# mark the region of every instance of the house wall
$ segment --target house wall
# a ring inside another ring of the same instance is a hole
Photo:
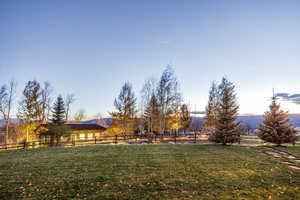
[[[77,139],[75,140],[79,140],[94,139],[96,137],[97,137],[101,136],[104,131],[105,130],[75,130],[77,131],[72,131],[72,138]]]

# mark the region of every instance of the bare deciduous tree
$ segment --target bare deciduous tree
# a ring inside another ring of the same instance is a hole
[[[98,112],[95,116],[96,119],[99,120],[103,119],[103,117],[101,113],[102,112]]]
[[[68,94],[65,99],[65,111],[66,121],[68,121],[70,113],[70,108],[72,103],[73,104],[75,100],[75,94],[71,93],[73,94]]]
[[[154,112],[153,112],[158,106],[157,105],[156,92],[157,82],[154,78],[150,78],[146,80],[143,87],[141,91],[141,101],[140,105],[141,117],[142,119],[140,120],[140,129],[145,130],[145,128],[148,133],[152,132],[154,126],[155,126],[152,116],[154,116]],[[157,118],[155,122],[158,122],[158,115],[156,115]],[[155,108],[152,106],[156,105]],[[142,125],[141,124],[144,124],[144,126]]]
[[[53,90],[53,89],[50,84],[50,83],[46,81],[44,84],[44,88],[42,88],[41,95],[41,120],[43,124],[49,120],[49,116],[51,108],[51,103],[52,99],[51,98],[51,94]]]
[[[142,107],[145,108],[151,99],[152,95],[155,94],[157,85],[157,80],[156,82],[155,78],[150,78],[146,80],[141,91],[141,95],[142,99],[141,98]]]
[[[157,98],[159,106],[160,112],[159,116],[160,126],[160,134],[164,134],[166,128],[167,120],[172,114],[176,115],[178,113],[181,102],[181,95],[179,91],[179,83],[173,70],[171,66],[167,66],[167,67],[164,71],[158,83],[157,90]]]
[[[77,111],[74,116],[74,120],[77,121],[81,121],[86,117],[85,112],[85,110],[83,109],[81,109]]]
[[[10,120],[11,110],[13,104],[14,96],[15,96],[17,83],[13,80],[11,80],[8,85],[3,85],[0,90],[0,111],[5,121],[6,127],[5,141],[6,145],[8,143],[9,131]]]
[[[130,83],[126,82],[123,86],[118,97],[118,98],[115,99],[114,105],[116,109],[116,111],[111,113],[113,119],[122,129],[123,134],[126,134],[133,131],[135,125],[136,113],[137,113],[136,106],[136,100],[135,95],[133,91],[132,86]]]
[[[24,97],[22,101],[20,103],[18,110],[18,117],[26,121],[27,122],[37,121],[41,120],[41,104],[40,100],[41,94],[41,87],[39,82],[35,80],[31,80],[33,81],[28,81],[23,92]]]

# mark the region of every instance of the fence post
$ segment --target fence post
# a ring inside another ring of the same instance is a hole
[[[95,145],[97,142],[97,137],[95,135]]]
[[[117,144],[118,137],[119,136],[115,135],[115,144]]]
[[[23,149],[26,149],[26,141],[24,141],[24,144]]]
[[[194,143],[196,143],[197,139],[197,133],[195,131],[194,136]]]
[[[176,133],[175,131],[174,138],[174,142],[176,145],[176,136],[177,138]]]

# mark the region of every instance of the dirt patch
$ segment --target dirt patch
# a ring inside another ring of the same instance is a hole
[[[300,167],[292,165],[289,165],[289,167],[293,169],[300,170]]]
[[[289,165],[290,165],[294,164],[288,161],[282,161],[281,163]]]
[[[281,158],[283,156],[279,154],[280,153],[269,151],[266,152],[266,153],[272,156],[277,158]]]
[[[264,153],[273,157],[277,159],[283,164],[289,165],[288,166],[288,167],[293,169],[300,170],[300,166],[297,165],[298,162],[300,165],[300,159],[296,157],[295,156],[285,152],[282,152],[282,151],[270,148],[265,148],[261,151]]]
[[[285,156],[289,156],[289,154],[284,152],[278,152],[282,155]]]
[[[296,159],[296,157],[291,155],[287,156],[288,159]]]

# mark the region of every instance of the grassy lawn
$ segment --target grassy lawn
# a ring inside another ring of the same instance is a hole
[[[300,146],[296,145],[298,146],[286,146],[288,145],[281,147],[274,147],[274,148],[279,150],[285,152],[292,154],[298,158],[300,158]]]
[[[188,144],[165,145],[130,145],[98,146],[25,150],[0,152],[0,199],[14,199],[18,198],[35,199],[149,199],[268,199],[300,199],[300,171],[291,169],[273,158],[257,151],[255,147],[250,147]],[[300,148],[288,148],[294,151],[300,155]]]

